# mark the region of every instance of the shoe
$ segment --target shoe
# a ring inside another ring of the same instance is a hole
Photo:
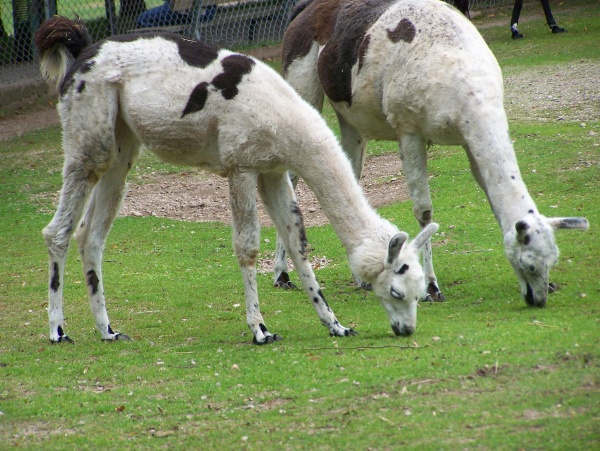
[[[525,38],[525,36],[517,31],[519,30],[513,28],[512,30],[511,28],[512,35],[512,39],[515,40]]]
[[[566,29],[562,28],[555,24],[551,24],[550,27],[553,34],[563,33],[567,31]]]

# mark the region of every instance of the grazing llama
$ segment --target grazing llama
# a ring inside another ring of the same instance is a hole
[[[508,131],[508,124],[503,105],[503,80],[497,61],[474,26],[452,6],[437,0],[371,0],[367,2],[348,0],[307,0],[297,6],[284,36],[283,51],[284,76],[300,95],[320,111],[326,96],[336,112],[341,132],[341,144],[352,162],[355,177],[360,178],[363,168],[366,142],[370,139],[397,140],[416,219],[425,228],[432,220],[432,203],[428,184],[426,151],[429,144],[462,145],[468,155],[473,175],[486,194],[503,234],[506,254],[518,277],[522,295],[528,305],[545,306],[549,288],[549,272],[559,257],[552,230],[560,228],[586,229],[589,223],[583,218],[546,218],[540,214],[522,179]],[[433,269],[431,245],[427,242],[424,249],[423,260],[429,299],[444,300]],[[284,248],[278,245],[275,272],[275,286],[289,286]]]
[[[103,340],[129,339],[111,328],[106,308],[101,264],[106,238],[122,202],[126,177],[143,145],[165,162],[203,167],[228,179],[233,222],[233,246],[242,274],[246,301],[247,323],[257,344],[271,343],[280,337],[268,331],[259,309],[255,262],[259,249],[259,226],[256,207],[256,188],[295,265],[302,283],[323,324],[333,336],[356,335],[353,330],[341,325],[328,305],[307,259],[307,242],[301,214],[287,170],[299,174],[312,189],[346,249],[352,270],[374,286],[375,292],[387,312],[393,331],[398,335],[407,336],[415,331],[417,302],[426,285],[418,253],[438,226],[431,223],[409,244],[407,235],[379,216],[367,203],[340,145],[317,111],[304,101],[275,71],[250,57],[223,50],[218,51],[178,35],[151,34],[116,36],[92,45],[84,25],[58,16],[45,22],[36,35],[36,45],[40,53],[42,73],[56,81],[60,94],[58,109],[62,125],[64,153],[63,184],[56,214],[43,232],[49,253],[49,325],[51,342],[72,341],[64,331],[63,302],[64,269],[69,242],[74,232],[77,240],[92,311]]]

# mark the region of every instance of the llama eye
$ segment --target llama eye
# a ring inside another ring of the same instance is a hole
[[[405,264],[403,264],[399,269],[394,271],[395,274],[399,274],[401,275],[405,273],[409,268],[409,265]]]

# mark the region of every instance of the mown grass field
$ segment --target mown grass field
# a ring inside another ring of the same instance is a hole
[[[65,311],[68,331],[76,345],[49,345],[47,337],[47,254],[40,232],[50,219],[48,193],[59,190],[62,159],[59,128],[53,127],[0,143],[0,449],[400,449],[594,449],[600,447],[600,272],[598,262],[600,254],[600,122],[540,122],[534,117],[509,123],[523,176],[540,210],[549,216],[586,216],[592,225],[587,232],[559,231],[556,238],[562,255],[550,278],[561,287],[543,309],[528,308],[520,296],[516,278],[504,255],[501,233],[484,196],[471,177],[462,148],[433,146],[430,150],[430,181],[439,231],[434,240],[435,269],[448,302],[420,305],[417,332],[409,338],[395,338],[375,297],[354,287],[343,248],[329,225],[306,230],[315,255],[328,257],[332,263],[315,271],[331,307],[344,325],[352,325],[359,333],[358,337],[330,338],[302,291],[281,292],[271,288],[271,274],[259,275],[260,305],[270,330],[284,336],[284,340],[265,347],[254,346],[245,322],[243,286],[231,245],[230,227],[215,223],[193,223],[156,218],[117,218],[106,246],[104,269],[105,287],[112,327],[133,337],[132,342],[102,343],[94,326],[74,241],[65,274]],[[570,30],[566,35],[555,37],[531,20],[525,42],[512,43],[505,24],[493,25],[498,16],[476,21],[504,70],[513,71],[550,64],[600,60],[600,16],[597,1],[581,0],[554,7],[555,16]],[[414,236],[417,230],[410,201],[381,208],[380,213]],[[181,170],[144,155],[137,171],[169,172]],[[275,230],[264,228],[262,252],[274,252]],[[372,153],[395,152],[395,144],[373,143]]]

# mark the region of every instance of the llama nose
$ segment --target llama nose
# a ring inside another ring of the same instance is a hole
[[[538,307],[544,307],[546,303],[546,297],[538,298],[535,297],[533,291],[532,287],[528,283],[527,285],[527,291],[524,297],[527,304],[531,306]]]
[[[414,326],[405,325],[401,325],[397,323],[393,323],[391,326],[396,336],[402,336],[404,337],[409,336],[413,334],[415,330]]]

